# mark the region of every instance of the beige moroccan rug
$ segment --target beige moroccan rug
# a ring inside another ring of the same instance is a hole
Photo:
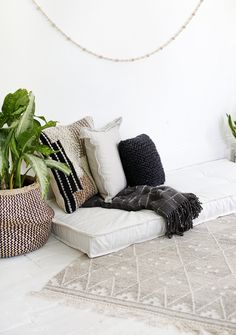
[[[43,294],[66,298],[64,302],[72,302],[79,305],[88,304],[100,310],[127,317],[131,315],[155,324],[166,322],[177,325],[186,330],[195,330],[197,335],[201,328],[207,330],[214,334],[236,334],[236,216],[231,215],[199,225],[181,237],[175,236],[171,239],[164,237],[131,246],[121,251],[102,257],[90,259],[86,256],[82,255],[50,280],[43,290]]]

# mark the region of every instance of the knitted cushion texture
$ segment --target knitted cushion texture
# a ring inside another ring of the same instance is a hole
[[[128,185],[131,186],[143,185],[156,186],[164,184],[165,180],[165,174],[160,157],[158,153],[155,145],[148,135],[142,134],[134,138],[125,140],[120,142],[118,147],[122,163],[127,180]]]

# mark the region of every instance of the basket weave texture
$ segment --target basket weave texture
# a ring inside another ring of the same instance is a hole
[[[37,182],[36,182],[28,186],[18,189],[0,191],[0,258],[4,258],[18,255],[30,252],[39,248],[45,244],[48,239],[51,229],[51,224],[54,212],[41,197],[39,186]]]

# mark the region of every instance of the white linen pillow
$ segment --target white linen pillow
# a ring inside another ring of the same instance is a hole
[[[85,128],[81,129],[81,136],[85,138],[85,144],[87,156],[91,171],[99,192],[106,202],[110,202],[114,196],[127,186],[126,178],[124,172],[120,158],[118,149],[118,145],[120,141],[119,127],[121,123],[122,119],[121,117],[116,119],[102,128],[98,129]]]

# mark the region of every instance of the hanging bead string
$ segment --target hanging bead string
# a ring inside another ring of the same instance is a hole
[[[115,58],[99,54],[91,50],[86,48],[77,42],[73,39],[67,34],[48,16],[45,11],[41,8],[36,0],[32,0],[36,7],[46,19],[50,24],[52,27],[56,29],[58,33],[62,35],[65,39],[73,44],[79,48],[84,52],[85,52],[97,58],[109,61],[118,62],[132,62],[145,59],[161,51],[178,38],[180,34],[184,31],[189,24],[197,13],[204,0],[200,0],[194,10],[185,22],[178,30],[175,34],[164,43],[152,51],[143,55],[135,57],[129,58]]]

